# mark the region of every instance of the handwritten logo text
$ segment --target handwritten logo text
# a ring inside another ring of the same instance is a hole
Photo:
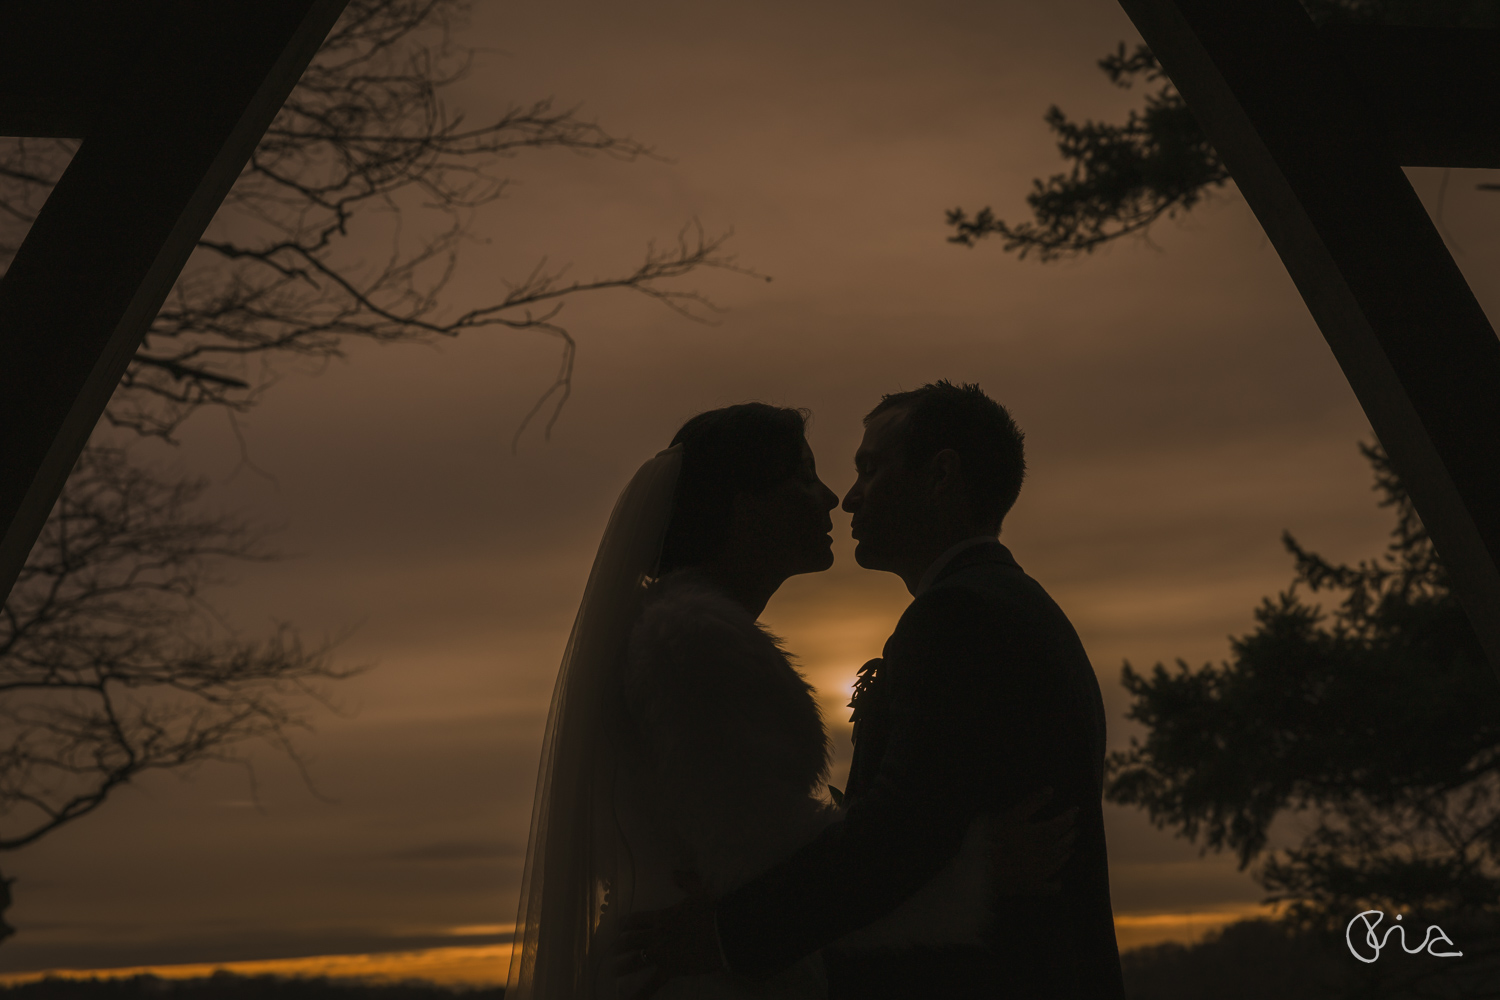
[[[1362,962],[1371,963],[1376,961],[1393,933],[1400,932],[1401,948],[1409,954],[1418,954],[1425,950],[1435,957],[1462,957],[1461,951],[1437,952],[1431,949],[1439,940],[1451,945],[1455,943],[1435,924],[1428,927],[1423,940],[1415,949],[1407,948],[1403,924],[1393,922],[1383,936],[1377,936],[1376,929],[1386,915],[1381,910],[1366,910],[1355,916],[1346,927],[1346,942],[1351,953]],[[1367,951],[1373,953],[1369,958],[1356,949],[1353,929],[1356,922],[1364,924],[1365,930],[1363,944]],[[1394,921],[1400,921],[1403,916],[1397,915]]]

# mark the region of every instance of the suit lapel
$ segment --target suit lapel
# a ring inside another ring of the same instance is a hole
[[[852,700],[849,704],[852,711],[854,750],[846,792],[849,797],[857,797],[874,777],[884,753],[889,719],[888,702],[889,682],[883,658],[874,658],[859,669]],[[1006,546],[995,541],[975,545],[958,553],[938,574],[932,585],[967,567],[983,562],[998,562],[1020,569]]]

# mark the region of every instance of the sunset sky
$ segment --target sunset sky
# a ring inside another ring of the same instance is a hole
[[[580,343],[574,391],[549,441],[530,429],[512,456],[510,438],[558,365],[557,342],[529,333],[470,336],[436,346],[348,344],[347,360],[316,369],[290,366],[241,425],[250,466],[222,413],[202,413],[184,429],[181,448],[142,443],[134,454],[171,472],[212,477],[211,503],[277,526],[282,561],[241,570],[212,599],[248,635],[288,620],[311,638],[346,634],[339,661],[373,668],[336,688],[339,713],[311,708],[316,731],[300,736],[318,796],[270,749],[253,749],[259,806],[243,769],[216,765],[137,780],[94,815],[3,861],[17,882],[0,972],[404,953],[411,959],[341,959],[346,965],[470,982],[502,977],[505,935],[514,920],[541,735],[557,663],[609,508],[631,473],[697,411],[751,399],[812,409],[810,437],[824,481],[841,495],[851,485],[861,417],[883,394],[939,378],[980,382],[1025,428],[1031,474],[1001,538],[1071,616],[1099,674],[1115,749],[1130,743],[1120,665],[1221,660],[1260,600],[1291,581],[1281,530],[1334,560],[1378,553],[1389,527],[1356,444],[1371,437],[1366,420],[1274,251],[1232,185],[1187,217],[1078,261],[1041,265],[987,243],[971,250],[945,243],[944,209],[992,204],[1003,219],[1022,219],[1031,179],[1062,168],[1042,115],[1053,102],[1075,117],[1120,119],[1141,95],[1111,88],[1094,61],[1136,33],[1113,0],[751,3],[480,1],[457,43],[483,50],[452,103],[474,121],[547,95],[655,148],[664,159],[625,163],[553,150],[513,160],[509,197],[479,214],[450,298],[454,311],[482,303],[544,258],[581,278],[630,270],[646,248],[696,218],[761,276],[703,272],[682,281],[723,308],[714,325],[690,322],[642,296],[614,293],[569,301],[560,319]],[[788,582],[765,612],[817,687],[838,746],[835,785],[848,767],[847,693],[856,667],[878,651],[909,598],[898,579],[855,566],[845,513],[835,511],[835,568]],[[1141,812],[1106,806],[1113,895],[1123,945],[1194,935],[1255,905],[1261,894],[1235,863],[1153,829]],[[1451,171],[1443,198],[1441,229],[1490,316],[1500,308],[1500,194],[1474,191],[1496,172]],[[1435,212],[1445,172],[1415,169],[1412,182]]]

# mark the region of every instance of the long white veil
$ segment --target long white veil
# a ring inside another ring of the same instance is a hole
[[[507,1000],[574,1000],[591,995],[604,956],[601,945],[614,937],[608,925],[628,910],[633,872],[615,818],[612,802],[618,728],[623,719],[618,689],[621,659],[640,608],[645,582],[656,570],[682,460],[681,446],[672,447],[644,463],[620,495],[606,527],[560,667],[546,727],[506,993]]]

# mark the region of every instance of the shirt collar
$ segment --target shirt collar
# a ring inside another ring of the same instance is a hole
[[[997,541],[995,535],[977,535],[961,541],[948,548],[930,565],[921,578],[915,591],[914,597],[918,597],[930,588],[940,574],[957,555],[970,548],[984,543]]]

